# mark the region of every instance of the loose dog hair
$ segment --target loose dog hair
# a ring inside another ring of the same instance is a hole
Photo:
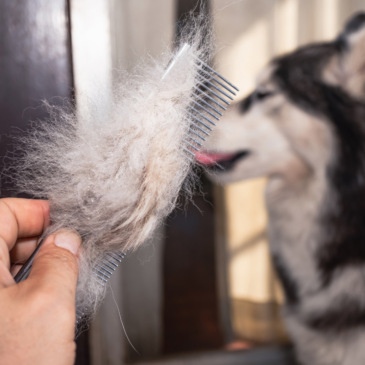
[[[30,133],[17,137],[17,151],[21,157],[5,171],[15,182],[19,190],[35,197],[49,199],[52,224],[45,233],[45,236],[61,228],[74,230],[80,234],[82,241],[79,257],[79,274],[76,299],[77,311],[92,316],[103,298],[106,286],[102,286],[93,270],[106,254],[116,251],[134,250],[150,237],[156,228],[176,205],[179,192],[182,188],[188,199],[191,194],[195,177],[184,151],[184,140],[191,123],[187,108],[196,97],[193,93],[198,81],[197,59],[209,63],[213,53],[213,37],[210,23],[206,13],[196,16],[191,15],[182,27],[179,36],[179,44],[187,43],[191,46],[182,59],[178,59],[166,76],[165,71],[176,51],[165,50],[157,61],[148,56],[139,63],[131,73],[121,72],[119,81],[113,91],[113,100],[104,100],[110,95],[102,91],[92,99],[85,100],[85,109],[81,115],[73,108],[53,107],[46,103],[50,116],[48,120],[35,122]],[[101,110],[100,105],[110,105],[109,109]]]

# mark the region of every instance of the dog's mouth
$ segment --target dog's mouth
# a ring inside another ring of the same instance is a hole
[[[232,169],[237,162],[246,157],[251,153],[247,150],[243,150],[235,153],[225,153],[203,152],[199,152],[196,154],[196,158],[199,164],[206,166],[209,170],[217,172],[228,171]]]

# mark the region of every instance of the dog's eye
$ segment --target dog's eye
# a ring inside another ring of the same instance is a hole
[[[259,90],[257,91],[256,92],[256,96],[258,100],[262,100],[275,94],[274,93],[273,91],[269,91]]]

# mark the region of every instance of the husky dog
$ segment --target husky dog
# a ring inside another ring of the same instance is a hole
[[[212,179],[224,184],[267,175],[266,202],[269,216],[269,242],[274,263],[285,292],[286,302],[283,312],[287,328],[295,344],[297,355],[301,363],[311,365],[365,365],[365,13],[359,13],[350,20],[339,37],[332,42],[309,45],[274,60],[258,79],[256,90],[233,108],[206,147],[206,151],[197,156],[201,163],[208,165]]]

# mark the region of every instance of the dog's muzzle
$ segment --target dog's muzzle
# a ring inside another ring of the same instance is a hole
[[[218,172],[222,172],[231,170],[237,162],[246,157],[251,153],[247,150],[243,150],[236,153],[217,153],[201,152],[195,155],[198,162],[202,165],[207,167],[211,171]]]

